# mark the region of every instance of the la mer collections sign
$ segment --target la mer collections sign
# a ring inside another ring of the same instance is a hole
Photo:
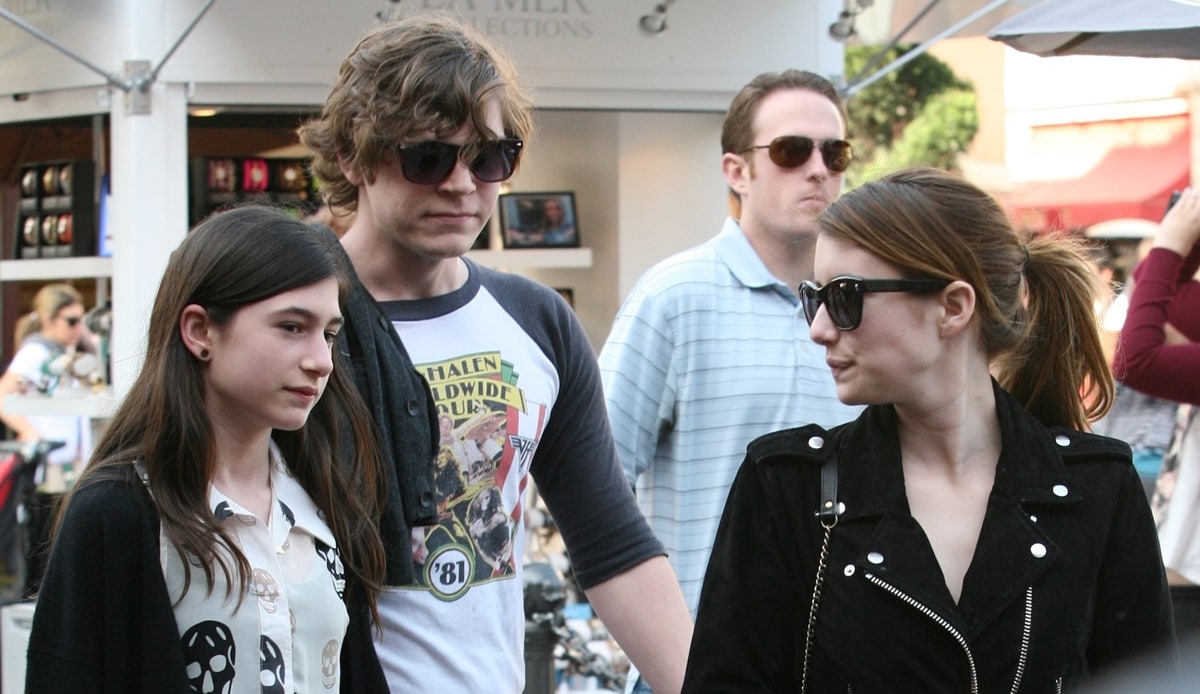
[[[217,0],[159,72],[157,79],[189,85],[194,103],[259,104],[283,103],[276,94],[287,91],[287,103],[319,104],[324,100],[340,63],[365,32],[382,21],[420,13],[449,13],[487,34],[512,55],[539,106],[582,108],[724,110],[731,95],[755,73],[798,66],[828,75],[841,73],[841,49],[824,31],[842,7],[842,0],[759,0],[737,4],[722,0],[681,0],[669,5],[666,30],[654,36],[639,30],[639,18],[653,11],[660,0],[275,0]],[[91,62],[119,75],[125,60],[149,60],[155,66],[204,5],[204,0],[130,0],[121,3],[90,0],[0,0],[3,5]],[[0,95],[104,84],[103,78],[0,18],[0,30],[9,41],[0,43]]]
[[[458,14],[481,31],[494,37],[529,39],[560,39],[593,40],[596,36],[591,16],[592,12],[590,5],[596,4],[596,0],[426,0],[412,3],[394,3],[398,7],[410,6],[410,12],[443,11]]]
[[[827,27],[843,7],[842,0],[757,0],[738,4],[722,0],[681,0],[668,4],[666,30],[653,36],[639,29],[639,19],[661,4],[661,0],[412,0],[389,4],[397,15],[439,11],[456,15],[496,40],[515,56],[524,79],[532,85],[541,106],[620,108],[693,107],[724,111],[731,97],[753,74],[797,66],[831,76],[842,72],[842,47],[828,38]]]

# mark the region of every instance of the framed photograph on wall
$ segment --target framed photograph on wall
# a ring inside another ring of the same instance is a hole
[[[539,192],[535,193],[514,193],[504,194],[499,197],[499,219],[504,249],[529,248],[572,248],[580,245],[574,196],[573,192]]]

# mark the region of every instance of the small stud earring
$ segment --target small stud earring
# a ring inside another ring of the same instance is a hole
[[[208,360],[210,355],[209,350],[207,349],[202,349],[199,355],[201,360]]]

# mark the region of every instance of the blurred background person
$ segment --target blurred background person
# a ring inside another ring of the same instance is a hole
[[[1134,463],[1149,498],[1153,496],[1156,482],[1172,437],[1178,405],[1175,401],[1157,397],[1137,390],[1122,382],[1117,376],[1115,403],[1107,415],[1093,425],[1093,432],[1125,441],[1132,449]],[[1108,298],[1097,301],[1097,312],[1106,359],[1112,364],[1119,335],[1125,321],[1133,288],[1132,268],[1120,272],[1121,255],[1106,244],[1096,244],[1090,251],[1100,285],[1100,296]],[[1130,260],[1135,267],[1152,248],[1153,236],[1147,236],[1134,246]],[[1167,341],[1184,342],[1185,338],[1166,325]],[[1118,239],[1135,243],[1137,239]]]
[[[1200,584],[1200,468],[1200,429],[1196,416],[1200,395],[1200,284],[1194,278],[1200,263],[1200,191],[1188,188],[1164,218],[1147,255],[1134,271],[1135,284],[1113,362],[1114,375],[1126,384],[1142,392],[1182,403],[1177,412],[1175,429],[1157,483],[1153,504],[1158,525],[1159,540],[1169,580],[1175,585]],[[1172,326],[1183,336],[1181,343],[1168,338]]]
[[[85,309],[81,294],[72,286],[65,284],[49,284],[42,287],[34,297],[32,311],[22,316],[16,323],[14,357],[0,380],[0,418],[19,441],[57,440],[65,444],[48,455],[47,485],[61,487],[64,483],[64,466],[72,466],[77,473],[90,455],[92,440],[90,419],[83,417],[60,415],[24,415],[3,410],[3,399],[15,394],[52,394],[56,389],[71,387],[75,372],[90,371],[82,362],[91,350],[91,337],[85,325]]]

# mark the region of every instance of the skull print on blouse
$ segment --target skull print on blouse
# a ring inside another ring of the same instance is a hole
[[[229,691],[235,675],[236,657],[236,645],[228,627],[220,622],[209,620],[193,625],[183,635],[183,641],[187,674],[192,692],[224,694]]]
[[[338,552],[335,548],[327,546],[318,539],[314,542],[317,553],[325,563],[326,568],[332,580],[333,585],[339,597],[344,599],[345,581],[345,573],[343,565]]]
[[[340,651],[349,619],[344,605],[345,573],[332,534],[311,499],[287,472],[277,449],[273,446],[271,480],[276,499],[269,518],[259,518],[214,487],[209,488],[209,509],[235,540],[251,565],[252,576],[239,601],[237,593],[227,598],[224,572],[216,571],[216,582],[210,593],[202,571],[193,565],[190,588],[183,594],[184,561],[164,534],[159,533],[164,575],[181,632],[192,691],[207,694],[244,694],[337,691],[340,681]],[[245,656],[258,652],[258,669]]]
[[[283,655],[278,645],[266,636],[262,636],[260,654],[260,681],[262,694],[286,694],[289,690],[285,688],[286,674],[286,666]]]

